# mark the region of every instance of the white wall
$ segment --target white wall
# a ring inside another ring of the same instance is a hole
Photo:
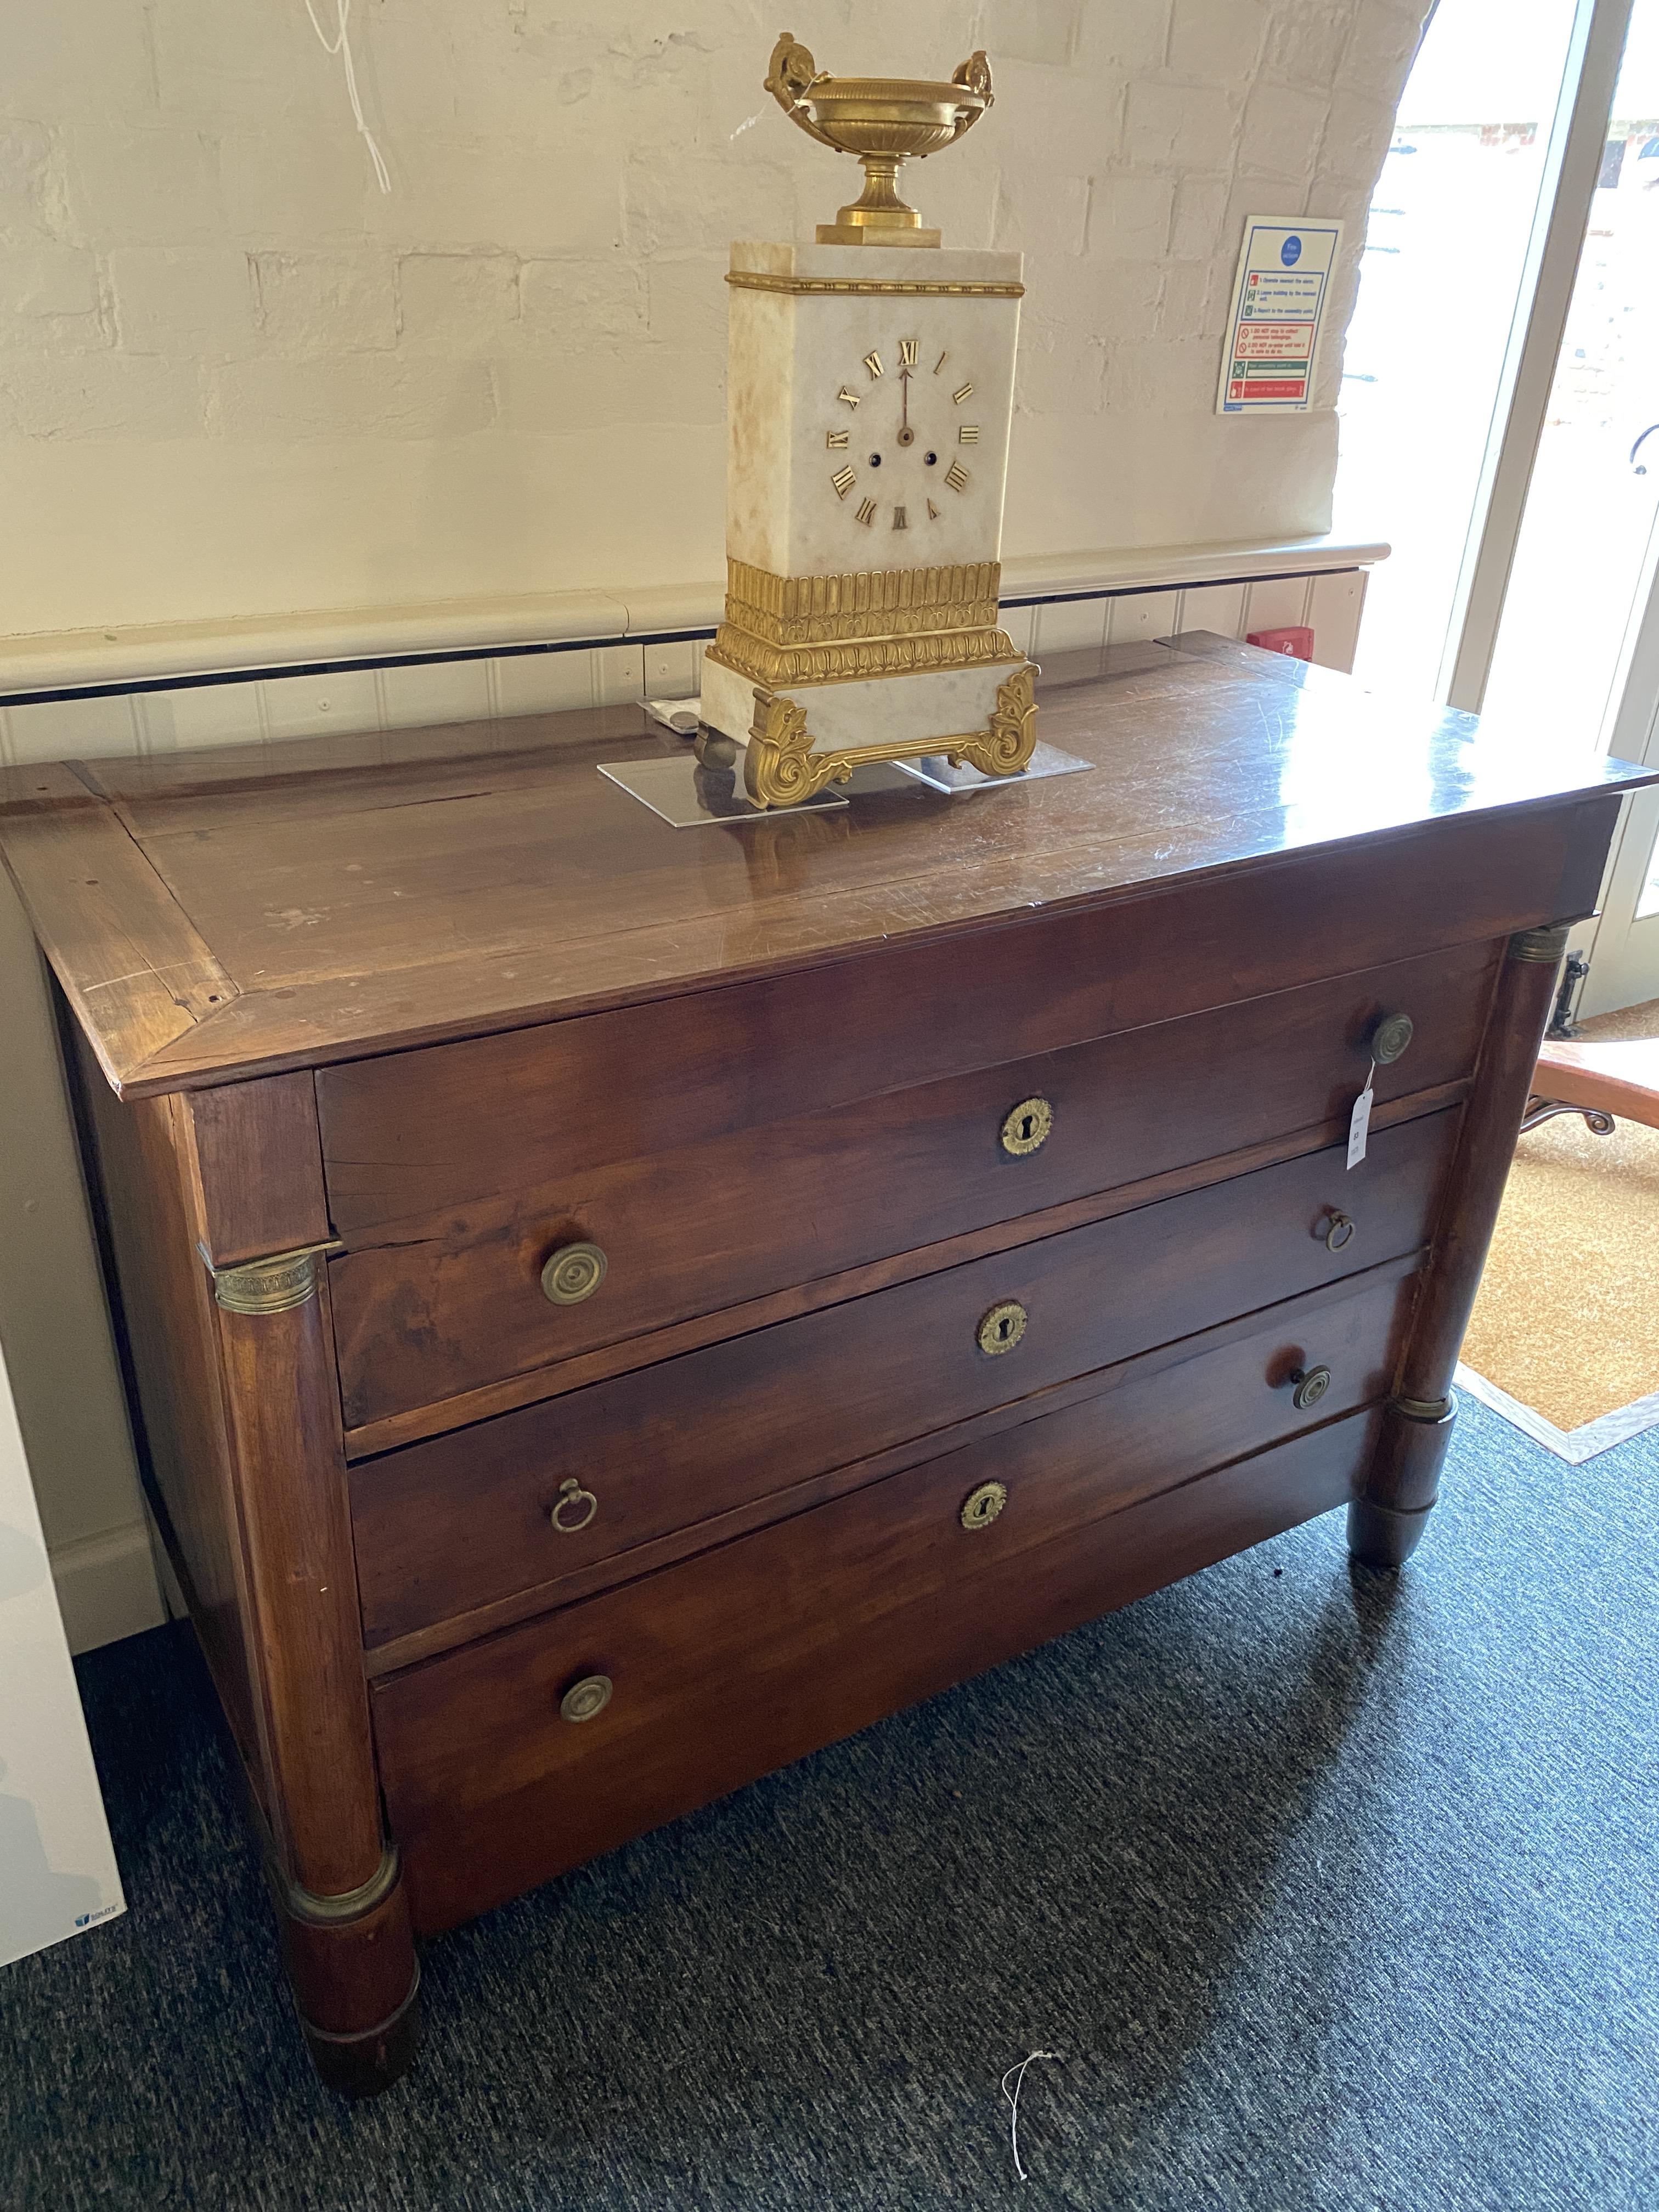
[[[379,195],[343,87],[297,0],[83,0],[9,10],[0,87],[0,607],[12,633],[714,578],[721,573],[725,249],[732,235],[803,234],[849,194],[857,173],[794,131],[760,88],[777,20],[745,0],[671,12],[648,0],[360,0],[352,17],[361,80],[395,190]],[[789,19],[826,68],[941,74],[982,45],[994,65],[998,105],[958,149],[910,171],[915,199],[955,244],[1022,247],[1029,277],[1006,543],[1009,554],[1293,536],[1328,527],[1339,343],[1331,343],[1316,413],[1272,422],[1218,421],[1212,408],[1229,285],[1246,212],[1337,214],[1351,225],[1331,336],[1346,323],[1368,190],[1382,156],[1425,0],[812,0]]]

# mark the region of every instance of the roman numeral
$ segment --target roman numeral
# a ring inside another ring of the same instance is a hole
[[[866,498],[857,511],[857,520],[867,526],[872,525],[877,508],[873,499]]]
[[[946,473],[945,481],[947,485],[959,492],[965,488],[969,481],[968,474],[963,468],[959,460],[954,460]]]
[[[940,511],[929,498],[927,502],[928,515],[930,519],[939,519]]]
[[[974,387],[970,380],[959,387],[952,393],[953,401],[959,405],[973,392]]]
[[[935,376],[939,374],[948,358],[948,351],[941,351],[933,373]]]
[[[844,431],[831,431],[826,434],[826,447],[830,450],[846,449],[848,446],[849,434]]]
[[[860,404],[860,396],[843,386],[836,395],[838,400],[847,404],[854,410]]]
[[[856,481],[856,471],[849,465],[844,466],[832,476],[831,481],[839,498],[843,500]]]
[[[864,364],[872,379],[879,379],[884,374],[883,365],[878,351],[872,349],[864,358]]]
[[[901,506],[894,507],[892,526],[896,530],[908,529],[908,516],[906,508]]]
[[[901,341],[899,351],[901,366],[915,367],[917,360],[918,341],[913,338]]]
[[[963,425],[959,428],[958,436],[960,444],[977,444],[980,434],[978,425]]]

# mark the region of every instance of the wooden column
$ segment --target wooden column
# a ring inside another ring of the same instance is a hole
[[[1368,1566],[1398,1569],[1418,1545],[1437,1494],[1437,1481],[1457,1414],[1450,1385],[1499,1209],[1549,1014],[1569,929],[1564,925],[1520,932],[1510,939],[1498,980],[1477,1077],[1450,1173],[1432,1264],[1426,1276],[1395,1394],[1386,1407],[1379,1445],[1362,1494],[1349,1509],[1348,1537],[1351,1552]]]
[[[319,2075],[346,2094],[372,2093],[397,2077],[414,2056],[418,1972],[395,1850],[384,1838],[369,1721],[325,1269],[329,1235],[312,1079],[302,1073],[187,1095],[177,1101],[178,1157],[198,1237],[202,1312],[216,1348],[246,1648],[252,1677],[259,1772],[252,1777],[266,1827],[268,1865],[295,2004]]]

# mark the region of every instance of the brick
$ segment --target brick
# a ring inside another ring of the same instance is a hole
[[[1094,178],[1087,223],[1087,251],[1091,259],[1158,259],[1168,251],[1176,193],[1175,181],[1165,175],[1119,175]]]
[[[1000,249],[1038,249],[1081,255],[1086,242],[1090,202],[1089,179],[1079,176],[1056,177],[1018,169],[1001,173],[992,244]]]
[[[646,270],[634,262],[619,258],[608,262],[536,260],[525,263],[519,277],[520,317],[526,339],[568,345],[574,337],[603,339],[634,337],[644,333],[650,319]],[[722,328],[713,342],[724,344],[725,283],[717,275],[708,288],[715,293]]]
[[[1214,340],[1207,336],[1181,340],[1164,338],[1130,341],[1111,346],[1107,366],[1104,401],[1108,409],[1144,414],[1198,416],[1212,412],[1219,374],[1219,359]]]
[[[925,222],[941,228],[945,246],[985,249],[992,246],[1000,176],[994,163],[982,155],[978,161],[966,154],[957,156],[954,167],[949,161],[931,161],[921,170],[911,164],[905,180],[906,197],[921,212]],[[822,210],[813,213],[813,221],[827,219],[842,197],[833,191]],[[817,210],[816,201],[805,204]]]
[[[608,428],[718,424],[725,422],[724,354],[695,352],[647,342],[627,345],[587,347],[560,355],[535,355],[502,362],[498,367],[503,422],[509,431],[533,434],[565,434]]]
[[[1212,170],[1230,164],[1236,136],[1236,104],[1231,94],[1213,87],[1145,82],[1129,85],[1124,144],[1131,163],[1149,167],[1167,163],[1178,167]]]
[[[1015,410],[1021,415],[1085,415],[1098,413],[1103,408],[1107,347],[1101,337],[1030,317],[1023,329],[1015,381]]]
[[[1354,11],[1338,74],[1338,82],[1395,104],[1417,48],[1429,0],[1364,0]]]
[[[1163,265],[1158,261],[1086,260],[1080,263],[1062,256],[1033,256],[1027,263],[1028,295],[1040,319],[1058,327],[1079,329],[1107,340],[1122,337],[1150,336],[1155,327],[1162,284]]]
[[[256,320],[270,349],[295,356],[332,356],[393,349],[398,338],[397,304],[392,259],[385,254],[311,255],[261,253],[252,257],[257,298]]]
[[[70,217],[80,234],[101,245],[131,242],[173,245],[203,237],[222,238],[225,224],[215,140],[190,128],[77,127],[66,135],[68,198]]]
[[[325,362],[259,359],[222,364],[210,374],[210,428],[225,437],[283,442],[320,441],[453,439],[491,427],[497,415],[490,370],[483,364],[398,359],[385,354],[368,353]]]
[[[52,136],[43,125],[29,121],[0,122],[0,238],[21,242],[47,238],[62,227],[61,193],[57,178]]]
[[[13,113],[42,118],[137,117],[155,106],[143,8],[129,5],[105,8],[75,3],[33,4],[8,6],[4,21],[3,97]]]
[[[327,125],[343,114],[348,132],[353,129],[341,60],[325,54],[301,5],[273,9],[265,0],[147,0],[160,108],[216,119],[234,112],[269,118],[283,112]],[[359,16],[351,24],[362,85],[372,91],[377,73],[371,68],[381,43],[380,25],[365,32]],[[319,21],[331,33],[336,11],[331,0],[313,0]]]
[[[1212,331],[1218,339],[1224,325],[1226,301],[1210,314],[1210,303],[1214,276],[1210,264],[1189,262],[1170,264],[1164,271],[1164,283],[1156,323],[1159,335],[1171,338],[1197,336]]]
[[[711,350],[723,349],[726,343],[729,289],[724,282],[727,257],[711,253],[650,261],[645,266],[650,337],[673,345],[689,345]]]
[[[74,317],[95,313],[100,304],[96,263],[93,254],[78,248],[46,246],[0,252],[0,312],[16,316]]]
[[[124,246],[109,254],[109,265],[120,344],[131,354],[219,357],[252,351],[258,342],[254,319],[255,290],[247,254],[234,249],[194,251]]]
[[[1080,0],[990,0],[984,19],[983,42],[994,64],[1006,58],[1064,69],[1074,56],[1083,10]]]
[[[1273,24],[1264,64],[1278,77],[1326,88],[1334,82],[1342,58],[1354,12],[1354,0],[1334,0],[1334,4],[1301,4],[1284,14]]]
[[[1240,166],[1270,174],[1301,180],[1310,173],[1326,119],[1327,101],[1315,92],[1285,85],[1260,83],[1252,90],[1245,108],[1239,149]]]
[[[1174,216],[1171,228],[1170,253],[1176,259],[1208,260],[1218,255],[1236,255],[1239,240],[1224,234],[1230,184],[1225,177],[1187,176],[1181,179],[1176,188]]]
[[[399,256],[397,265],[399,341],[404,350],[469,358],[507,341],[516,329],[520,312],[517,258],[510,255],[480,252],[472,253],[420,252]]]
[[[655,149],[630,160],[623,178],[626,239],[630,253],[647,256],[725,250],[732,239],[797,235],[794,182],[788,169],[779,161],[720,160],[707,155],[686,157]],[[819,149],[810,205],[821,209],[812,221],[831,220],[838,201],[854,196],[838,172],[832,185],[828,157]]]
[[[592,155],[547,139],[520,141],[493,136],[426,137],[399,162],[392,146],[397,189],[388,197],[370,191],[362,200],[364,228],[403,249],[492,249],[520,256],[600,258],[620,250],[623,233],[622,167],[626,143],[638,125],[630,115],[624,129],[612,129]]]
[[[1345,182],[1369,187],[1375,183],[1392,139],[1395,127],[1395,102],[1340,90],[1333,96],[1324,124],[1319,154],[1320,169]]]
[[[1116,88],[1075,71],[1064,73],[1022,64],[1006,72],[997,109],[978,127],[972,150],[952,157],[958,175],[984,169],[988,155],[998,154],[1005,168],[1091,175],[1121,159],[1121,98]],[[933,190],[932,168],[907,172],[908,181],[920,191],[924,174]]]
[[[195,362],[128,356],[113,352],[50,360],[31,352],[0,357],[0,430],[25,438],[62,439],[118,437],[127,441],[199,435],[203,423],[200,372]]]
[[[1197,82],[1242,89],[1250,80],[1259,63],[1267,29],[1268,12],[1262,0],[1226,0],[1219,6],[1212,0],[1176,0],[1168,49],[1168,67],[1180,76]]]
[[[307,118],[285,132],[239,128],[226,132],[219,147],[219,164],[226,230],[239,239],[277,248],[325,240],[338,234],[362,238],[371,196],[379,198],[363,144],[352,130],[349,110],[342,127],[319,129]]]
[[[1075,59],[1077,68],[1093,76],[1109,75],[1116,81],[1158,70],[1164,63],[1173,11],[1173,0],[1133,0],[1133,5],[1093,5],[1085,11],[1081,23]]]

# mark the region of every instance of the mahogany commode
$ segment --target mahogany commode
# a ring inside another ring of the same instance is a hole
[[[416,1936],[436,1932],[919,1698],[1339,1504],[1362,1560],[1396,1567],[1419,1540],[1454,1417],[1449,1385],[1547,1014],[1566,922],[1592,910],[1630,767],[1565,763],[1451,713],[1382,701],[1340,677],[1200,634],[1049,671],[1042,732],[1093,772],[961,798],[855,786],[848,809],[675,833],[594,772],[597,761],[673,749],[635,709],[7,772],[0,847],[57,977],[150,1498],[249,1778],[301,2020],[323,2078],[358,2093],[395,2079],[415,2050]],[[1349,1115],[1372,1076],[1367,1155],[1347,1167]]]

